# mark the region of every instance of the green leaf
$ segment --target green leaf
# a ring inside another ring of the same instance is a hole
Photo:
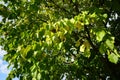
[[[105,45],[103,44],[105,43],[101,43],[99,50],[101,54],[104,54],[106,51],[107,50]]]
[[[62,47],[63,42],[60,42],[58,46],[58,50],[60,50]]]
[[[39,72],[37,75],[37,79],[40,80],[41,76],[41,74]]]
[[[86,48],[88,49],[85,49],[84,56],[89,58],[91,54],[90,52],[90,48]]]
[[[108,58],[110,62],[117,64],[118,60],[118,56],[113,53],[112,52],[109,56],[108,54]]]
[[[112,40],[108,39],[107,38],[106,42],[105,42],[108,47],[112,50],[113,50],[114,46],[114,44]]]
[[[96,16],[96,14],[94,13],[90,15],[91,18],[95,18]]]
[[[22,0],[23,4],[24,3],[28,0]]]
[[[31,46],[29,44],[27,47],[22,49],[21,52],[22,53],[21,55],[25,60],[25,56],[26,57],[28,52],[31,50]]]
[[[120,57],[119,52],[118,53],[117,49],[114,49],[115,56],[116,54],[119,58]]]
[[[76,1],[76,0],[72,0],[74,4]]]
[[[80,46],[80,42],[81,41],[77,40],[75,46],[78,47]]]
[[[44,34],[45,33],[45,29],[43,29],[39,32],[39,36],[42,37]]]
[[[69,21],[69,20],[66,22],[68,26],[72,29],[74,28],[74,23],[73,25],[74,21],[75,20]]]
[[[89,25],[89,20],[87,18],[85,21],[85,25]]]
[[[30,67],[31,72],[35,72],[34,71],[36,67],[35,63],[34,65]]]
[[[107,18],[107,14],[103,14],[103,17],[106,18]]]
[[[36,0],[31,0],[32,3],[36,2],[34,1]]]
[[[96,32],[96,38],[98,42],[102,41],[102,40],[105,35],[106,34],[104,30],[99,30],[101,31]]]
[[[37,80],[37,79],[33,77],[32,80]]]
[[[120,11],[116,10],[118,7],[113,7],[111,12],[112,15],[107,18],[112,18],[108,25],[114,25],[109,27],[104,28],[104,23],[107,22],[106,19],[108,13],[104,10],[110,7],[109,4],[105,4],[99,8],[94,6],[99,6],[98,0],[19,0],[1,0],[3,5],[0,5],[0,15],[2,16],[2,20],[0,20],[0,42],[1,46],[3,46],[7,53],[4,58],[8,63],[9,61],[10,68],[13,64],[12,71],[13,69],[12,77],[7,80],[12,80],[13,76],[14,77],[18,77],[22,80],[52,80],[63,79],[65,75],[65,80],[75,79],[79,79],[88,80],[93,79],[97,80],[101,72],[104,72],[101,74],[105,75],[107,71],[100,71],[102,70],[106,70],[103,63],[98,59],[100,58],[93,47],[91,43],[99,48],[100,55],[106,54],[109,55],[109,60],[114,63],[117,63],[119,56],[120,58],[119,51],[120,53],[119,46],[119,37],[118,38],[118,43],[114,48],[114,39],[110,38],[113,36],[119,36],[119,32],[119,27],[116,27],[113,33],[111,29],[114,29],[116,22],[119,23],[118,18],[116,17],[120,16],[118,12]],[[91,77],[87,77],[86,75],[81,75],[83,74],[90,73],[84,67],[88,68],[92,68],[92,75],[90,74]],[[104,3],[110,2],[110,5],[117,6],[113,3],[119,0],[111,0]],[[85,26],[87,25],[89,31],[86,31]],[[88,36],[90,36],[91,42],[89,41]],[[114,10],[117,13],[113,13]],[[115,54],[111,54],[111,52],[114,53]],[[118,71],[120,71],[119,69],[118,67]],[[107,57],[102,56],[105,58]],[[63,76],[63,78],[60,77]]]
[[[74,24],[75,23],[75,19],[73,18],[69,20],[71,21],[70,22]]]

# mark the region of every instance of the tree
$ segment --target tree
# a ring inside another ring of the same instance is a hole
[[[108,77],[113,80],[119,80],[120,70],[120,64],[119,60],[120,54],[119,55],[120,49],[120,38],[119,40],[120,32],[119,34],[120,28],[120,1],[116,0],[58,0],[0,0],[6,4],[0,4],[0,15],[4,18],[0,23],[0,43],[8,53],[3,58],[9,63],[8,67],[12,66],[12,69],[7,78],[7,80],[10,80],[17,76],[21,80],[54,80],[66,78],[64,79],[69,80],[78,79],[88,80],[105,79]]]

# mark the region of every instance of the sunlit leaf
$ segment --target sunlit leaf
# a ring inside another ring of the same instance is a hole
[[[113,40],[112,42],[110,39],[107,39],[106,41],[106,45],[111,49],[113,50],[114,46]]]
[[[21,55],[25,60],[25,58],[30,50],[31,50],[31,46],[29,44],[27,47],[22,49],[21,51]]]
[[[63,42],[62,42],[60,43],[59,43],[58,47],[59,51],[62,47]]]
[[[102,40],[105,35],[106,34],[104,30],[103,30],[96,32],[96,38],[98,41],[98,42],[102,41]]]
[[[103,17],[106,18],[107,18],[107,14],[103,14]]]
[[[17,77],[21,80],[64,80],[62,79],[69,80],[90,80],[95,79],[93,80],[105,79],[106,76],[110,76],[110,79],[119,80],[119,75],[120,71],[119,66],[114,64],[120,63],[118,59],[120,58],[119,51],[120,53],[119,46],[120,42],[119,35],[120,37],[119,30],[120,32],[119,25],[119,15],[120,17],[119,10],[120,12],[119,5],[119,0],[108,0],[104,1],[94,0],[1,0],[0,7],[0,46],[4,47],[7,53],[4,55],[4,59],[8,62],[9,66],[7,66],[11,68],[10,74],[8,74],[7,80],[11,80],[15,77]],[[116,69],[105,69],[111,67]],[[111,62],[108,62],[108,58],[109,60]]]
[[[112,52],[109,56],[108,54],[108,58],[110,62],[117,64],[118,60],[118,56],[113,53]]]
[[[85,45],[83,43],[80,47],[80,51],[83,52],[84,52],[85,48]]]

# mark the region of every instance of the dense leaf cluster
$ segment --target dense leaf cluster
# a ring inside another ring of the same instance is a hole
[[[64,78],[67,80],[74,80],[72,79],[78,80],[80,79],[85,80],[96,80],[101,79],[103,80],[109,77],[113,80],[118,80],[120,73],[120,65],[119,61],[120,53],[119,55],[120,49],[120,38],[119,40],[120,32],[119,34],[120,28],[120,1],[116,0],[0,0],[5,3],[0,5],[0,15],[3,19],[0,23],[0,43],[8,53],[3,58],[9,63],[9,67],[12,66],[12,69],[7,78],[7,80],[10,80],[17,77],[21,80],[61,80]]]

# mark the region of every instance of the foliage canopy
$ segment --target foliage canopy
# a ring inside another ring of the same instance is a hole
[[[17,76],[21,80],[54,80],[66,78],[64,79],[69,80],[74,80],[72,79],[79,80],[79,79],[86,80],[91,80],[106,79],[109,75],[111,80],[118,80],[120,73],[120,64],[119,60],[120,54],[119,55],[120,49],[120,32],[119,34],[120,28],[120,0],[0,0],[5,3],[0,5],[0,14],[3,18],[0,24],[0,45],[2,45],[7,52],[3,59],[10,63],[8,67],[12,66],[12,69],[7,78],[7,80],[10,80]]]

